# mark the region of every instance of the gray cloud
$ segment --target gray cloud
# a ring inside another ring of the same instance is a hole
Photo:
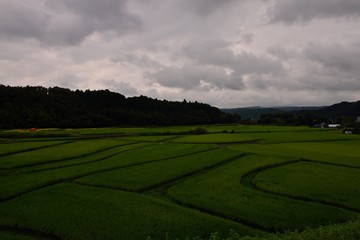
[[[146,68],[149,67],[154,67],[158,68],[163,66],[157,61],[151,58],[144,54],[141,55],[128,53],[123,56],[120,56],[111,58],[111,62],[112,61],[117,64],[132,64],[137,66]]]
[[[345,46],[337,43],[328,45],[316,43],[309,43],[296,57],[297,65],[302,67],[301,74],[295,78],[299,86],[303,89],[308,89],[333,92],[342,91],[354,92],[355,91],[360,91],[360,64],[358,60],[360,59],[360,48],[356,45],[349,44]]]
[[[194,64],[188,64],[181,67],[165,67],[159,71],[152,73],[147,73],[146,77],[153,79],[158,83],[163,86],[173,88],[178,88],[186,90],[195,89],[206,91],[213,89],[230,89],[239,90],[243,88],[244,86],[242,81],[242,77],[234,73],[228,73],[222,68],[211,66],[202,66]]]
[[[59,86],[84,89],[108,89],[128,95],[142,94],[174,100],[188,99],[211,103],[217,106],[232,107],[255,105],[288,105],[309,104],[314,105],[358,100],[360,93],[360,33],[357,29],[359,25],[359,0],[254,0],[248,1],[228,0],[224,1],[212,0],[140,0],[136,1],[124,0],[0,0],[0,84]],[[264,13],[270,22],[263,21]]]
[[[107,80],[103,81],[104,84],[107,88],[125,95],[128,96],[132,96],[138,94],[138,93],[137,89],[128,82],[121,81],[112,79],[113,80]]]
[[[241,39],[240,42],[250,44],[248,43],[252,43],[255,37],[253,33],[245,33],[241,35]]]
[[[75,89],[74,90],[78,88],[77,83],[81,82],[81,79],[73,75],[68,74],[64,74],[66,75],[57,76],[53,79],[50,80],[52,81],[46,81],[48,82],[41,84],[44,85],[51,86],[55,86],[59,85],[66,88],[73,89]]]
[[[267,51],[267,53],[271,54],[273,56],[282,60],[287,60],[289,59],[298,57],[299,55],[298,51],[291,49],[284,48],[280,47],[270,47]]]
[[[252,53],[244,51],[240,53],[236,53],[230,49],[230,43],[224,40],[220,39],[214,39],[216,40],[204,41],[195,41],[183,48],[183,52],[187,57],[196,61],[201,64],[210,65],[220,66],[229,68],[235,72],[240,75],[255,73],[262,74],[272,73],[276,74],[282,72],[282,67],[281,63],[266,57],[259,57]]]
[[[126,1],[108,0],[101,1],[91,0],[78,0],[40,1],[28,1],[18,0],[14,1],[0,0],[0,39],[17,39],[28,38],[35,39],[42,43],[59,45],[78,44],[88,36],[95,32],[111,32],[120,35],[132,31],[141,29],[142,23],[138,17],[128,12],[126,5]]]
[[[267,51],[275,56],[286,64],[286,79],[274,79],[271,81],[265,81],[259,78],[257,81],[264,84],[268,87],[270,86],[279,88],[281,87],[294,91],[304,90],[336,92],[341,91],[347,91],[349,92],[360,91],[360,65],[358,59],[360,59],[360,50],[359,45],[355,44],[341,45],[343,44],[331,44],[309,43],[304,48],[300,49],[271,48]]]
[[[194,8],[198,14],[205,16],[210,14],[217,10],[218,10],[228,6],[227,5],[233,2],[236,2],[236,0],[224,0],[220,1],[216,0],[194,0],[193,3]],[[192,6],[185,1],[183,2],[187,4],[190,6]]]
[[[340,44],[334,44],[329,46],[325,46],[320,44],[313,43],[308,45],[304,51],[304,55],[309,59],[317,62],[321,64],[325,67],[332,69],[334,68],[340,71],[347,72],[356,72],[360,73],[360,61],[359,63],[360,55],[360,49],[358,46],[354,46],[348,45],[349,46],[344,46]]]
[[[259,57],[251,53],[243,51],[238,54],[230,49],[231,43],[221,39],[214,39],[210,40],[198,40],[192,41],[184,47],[181,53],[191,62],[181,67],[164,67],[155,73],[147,74],[146,76],[157,81],[162,86],[178,88],[187,90],[195,88],[204,90],[215,89],[243,90],[245,86],[243,82],[244,75],[257,75],[260,79],[265,77],[261,75],[277,75],[283,72],[282,64],[267,57]]]
[[[281,22],[285,23],[304,22],[310,21],[317,18],[356,18],[360,16],[360,1],[356,0],[300,0],[302,1],[294,0],[275,0],[275,4],[270,8],[268,10],[267,14],[270,22],[272,23]]]

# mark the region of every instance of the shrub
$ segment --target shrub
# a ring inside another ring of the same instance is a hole
[[[190,134],[200,135],[201,134],[206,134],[209,132],[204,128],[198,127],[192,130],[190,130]]]

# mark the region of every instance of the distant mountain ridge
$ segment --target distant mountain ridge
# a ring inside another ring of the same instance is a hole
[[[330,119],[338,119],[342,117],[355,117],[360,116],[360,101],[355,102],[342,102],[334,104],[330,106],[302,106],[298,107],[294,106],[282,107],[253,107],[235,108],[225,109],[221,109],[224,113],[237,114],[241,115],[242,119],[251,119],[255,120],[259,119],[261,115],[265,114],[286,113],[297,115],[301,115],[310,114],[316,117],[322,117]]]

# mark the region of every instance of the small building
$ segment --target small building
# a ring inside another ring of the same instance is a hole
[[[342,126],[339,124],[328,124],[328,127],[331,128],[339,128]]]

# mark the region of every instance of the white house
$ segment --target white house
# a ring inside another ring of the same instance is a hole
[[[339,124],[328,124],[328,127],[331,128],[339,128],[342,126]]]

